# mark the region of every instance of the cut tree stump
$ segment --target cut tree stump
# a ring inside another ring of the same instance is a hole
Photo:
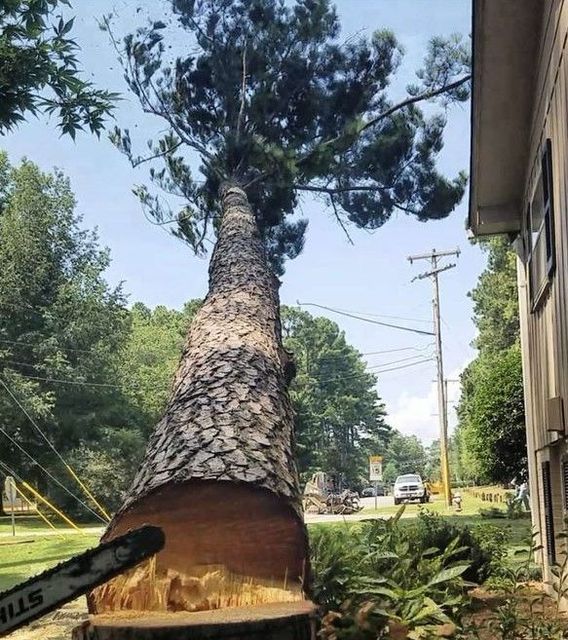
[[[90,621],[75,629],[72,636],[73,640],[316,640],[316,620],[313,604],[305,602],[262,605],[254,607],[231,608],[199,613],[141,614],[129,612],[111,616],[107,615],[92,616]]]
[[[282,344],[277,280],[270,271],[257,225],[243,190],[230,185],[221,189],[223,214],[217,242],[210,264],[209,293],[192,323],[165,413],[153,432],[144,459],[123,504],[103,536],[104,542],[146,522],[163,528],[166,546],[155,558],[94,590],[88,597],[89,613],[106,615],[105,637],[111,638],[112,619],[116,621],[122,637],[130,637],[124,622],[124,612],[136,612],[136,623],[164,614],[184,615],[184,625],[193,628],[222,616],[222,609],[256,611],[255,606],[281,603],[284,608],[312,607],[304,598],[309,579],[308,546],[293,450],[294,418],[287,387],[293,376],[293,364]],[[286,620],[297,620],[296,613],[276,616],[274,634],[264,638],[303,638],[292,624],[289,636],[278,630]],[[151,632],[136,637],[174,637],[150,625]],[[254,628],[270,625],[268,618],[248,620]],[[220,637],[258,637],[256,635],[229,635]],[[176,637],[213,637],[218,636],[186,635]]]

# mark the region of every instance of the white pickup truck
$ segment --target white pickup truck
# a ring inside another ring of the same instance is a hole
[[[406,502],[417,500],[422,503],[429,502],[429,493],[420,475],[416,474],[407,474],[396,477],[393,490],[394,504],[397,505]]]

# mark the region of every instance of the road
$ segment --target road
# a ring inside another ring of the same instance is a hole
[[[377,508],[388,506],[393,506],[394,504],[392,496],[377,496]],[[366,497],[360,499],[360,504],[365,508],[375,508],[375,497],[364,498]]]
[[[348,515],[332,514],[327,515],[313,514],[305,514],[304,519],[307,524],[341,522],[353,522],[368,519],[385,519],[393,516],[395,512],[391,508],[387,511],[381,512],[381,509],[394,506],[393,497],[389,496],[386,497],[377,497],[377,507],[378,511],[374,511],[375,503],[374,497],[368,498],[361,498],[360,502],[364,509],[372,509],[373,511],[361,511],[355,514]],[[402,517],[416,517],[416,510],[404,513]],[[442,499],[438,496],[432,496],[432,502]]]

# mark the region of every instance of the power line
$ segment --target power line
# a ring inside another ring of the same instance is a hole
[[[352,352],[352,354],[359,357],[386,354],[407,351],[415,351],[422,352],[433,347],[433,344],[428,344],[421,347],[406,347],[391,349],[368,352]],[[314,362],[318,363],[323,361],[336,360],[343,358],[347,355],[352,355],[350,354],[336,353],[338,354],[331,354],[319,356],[312,353]],[[293,348],[291,348],[295,355],[299,351]]]
[[[18,375],[25,378],[50,382],[62,384],[66,384],[84,386],[88,386],[100,388],[125,388],[120,385],[105,383],[84,382],[84,381],[65,379],[59,379],[25,374],[18,372]]]
[[[297,301],[298,306],[311,306],[319,308],[344,316],[381,326],[400,330],[418,334],[421,335],[434,336],[434,333],[422,330],[389,323],[385,323],[380,321],[362,317],[354,314],[340,311],[336,309],[314,303],[302,303]]]
[[[13,438],[0,426],[0,432],[5,436],[28,458],[36,465],[53,481],[69,495],[101,521],[105,524],[108,524],[101,516],[84,502],[57,479],[30,454]]]
[[[48,345],[15,340],[4,339],[0,338],[0,343],[13,344],[13,345],[22,346],[36,347],[43,346],[49,346],[62,351],[80,352],[81,353],[93,354],[96,353],[96,349],[82,349],[66,347],[63,347],[59,345]]]
[[[7,465],[1,461],[0,462],[0,467],[3,467],[5,471],[3,472],[6,476],[6,473],[16,478],[19,482],[23,482],[23,479],[12,469]]]
[[[101,506],[91,492],[79,478],[75,472],[66,461],[51,441],[45,434],[23,405],[14,394],[8,386],[2,377],[0,377],[0,383],[12,399],[21,410],[44,440],[59,459],[70,474],[105,517],[110,521],[110,518],[106,512]]]
[[[356,311],[345,309],[338,309],[338,311],[349,313],[354,313],[358,315],[363,316],[392,319],[429,324],[432,324],[432,320],[413,318],[406,317],[394,315],[381,314],[377,314],[365,312]]]
[[[421,347],[407,347],[380,351],[359,353],[359,355],[364,356],[377,355],[381,354],[398,352],[411,350],[416,351],[422,352],[428,349],[433,347],[433,344],[428,344]]]
[[[432,362],[434,358],[426,358],[417,362],[409,363],[395,367],[383,369],[378,371],[369,371],[373,367],[368,367],[365,371],[357,374],[343,375],[339,374],[333,377],[327,378],[312,378],[320,383],[325,382],[336,381],[361,377],[368,375],[379,375],[383,373],[411,367],[421,365],[428,362]],[[375,367],[384,367],[389,363],[385,363],[381,365],[375,365]]]

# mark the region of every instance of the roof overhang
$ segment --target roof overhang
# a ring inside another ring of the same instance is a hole
[[[534,87],[537,65],[542,4],[534,0],[473,0],[472,113],[469,226],[475,236],[516,232],[520,231],[523,188],[527,169]]]

